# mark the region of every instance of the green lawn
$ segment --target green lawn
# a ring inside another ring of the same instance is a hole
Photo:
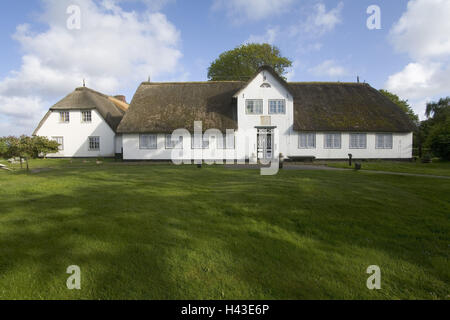
[[[446,176],[450,176],[450,162],[445,162],[436,160],[432,163],[428,164],[421,163],[419,159],[417,162],[410,162],[388,161],[371,161],[361,162],[363,170],[371,170],[378,171],[395,172],[416,174],[435,175]],[[342,168],[350,168],[347,162],[341,161],[339,162],[326,162],[326,166],[327,165],[331,167]]]
[[[448,299],[450,292],[450,219],[450,181],[443,179],[378,174],[350,171],[282,171],[276,176],[260,176],[258,170],[234,170],[218,167],[208,167],[125,164],[110,162],[98,165],[81,161],[48,160],[32,162],[32,168],[45,167],[55,169],[32,174],[0,171],[0,299],[341,299]],[[69,291],[66,287],[66,267],[77,264],[82,270],[82,291]],[[368,265],[379,265],[382,273],[382,290],[370,291],[366,287]]]

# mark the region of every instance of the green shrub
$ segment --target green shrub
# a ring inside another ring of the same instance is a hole
[[[428,138],[427,143],[431,149],[432,153],[436,156],[442,159],[446,160],[450,160],[450,119],[448,119],[445,122],[434,126],[431,131]]]

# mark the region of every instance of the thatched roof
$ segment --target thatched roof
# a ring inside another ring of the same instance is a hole
[[[338,131],[377,132],[414,132],[414,125],[404,111],[377,90],[367,84],[357,83],[288,83],[294,95],[294,131]]]
[[[237,129],[237,116],[236,99],[232,96],[246,83],[238,81],[226,81],[214,82],[205,82],[165,83],[154,83],[146,82],[141,84],[133,98],[129,109],[118,128],[118,132],[123,133],[170,133],[179,128],[185,128],[193,132],[194,121],[202,121],[204,130],[214,128],[222,130],[231,129]]]
[[[179,128],[186,128],[192,132],[194,121],[202,121],[204,130],[211,128],[216,128],[223,131],[237,128],[236,103],[235,94],[247,86],[247,82],[232,81],[220,82],[155,83],[144,82],[138,89],[131,103],[130,108],[124,117],[118,128],[118,132],[125,133],[170,133]],[[407,115],[396,105],[378,91],[367,84],[357,83],[311,83],[281,82],[294,97],[294,131],[337,131],[376,132],[414,132],[414,126]]]
[[[33,134],[35,135],[41,127],[52,111],[88,110],[97,110],[99,114],[103,117],[110,127],[115,131],[122,119],[128,106],[124,103],[106,95],[85,87],[80,87],[50,108],[50,110],[42,120]]]

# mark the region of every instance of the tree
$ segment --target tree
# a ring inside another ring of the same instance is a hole
[[[57,153],[59,149],[59,143],[53,140],[50,140],[45,137],[36,136],[31,139],[31,140],[32,157],[35,159],[41,156],[45,158],[49,153]]]
[[[3,139],[5,138],[0,138],[0,158],[5,158],[6,156],[6,154],[8,150],[8,146],[5,140]]]
[[[427,104],[426,111],[427,120],[425,121],[427,130],[425,138],[425,144],[430,148],[434,155],[446,160],[450,160],[450,97],[442,98],[437,102],[431,102]]]
[[[284,78],[288,68],[292,66],[292,61],[287,58],[281,56],[280,50],[276,47],[269,44],[255,44],[253,43],[239,46],[232,50],[222,53],[211,65],[208,69],[208,79],[212,81],[241,80],[249,80],[257,71],[260,67],[265,65],[270,66],[274,69],[277,74]]]
[[[450,117],[445,122],[434,125],[431,129],[428,137],[427,138],[426,143],[430,148],[433,154],[438,157],[445,160],[450,160]]]
[[[439,119],[440,117],[444,117],[449,115],[450,110],[449,105],[450,107],[450,97],[445,97],[447,98],[442,98],[437,102],[433,102],[427,103],[425,115],[427,116],[427,118]]]
[[[422,152],[423,140],[420,129],[420,120],[418,115],[414,113],[414,111],[409,104],[407,100],[403,100],[397,95],[386,90],[381,89],[380,92],[381,93],[402,109],[414,124],[416,128],[413,134],[413,142],[414,148],[418,148],[419,157],[422,157]]]
[[[27,170],[29,170],[28,158],[37,158],[41,156],[45,156],[49,153],[55,153],[58,151],[59,145],[56,141],[51,141],[44,137],[34,137],[22,136],[19,138],[11,136],[9,137],[5,137],[0,139],[0,156],[6,158],[20,158],[20,162],[22,167],[22,160],[26,160]]]
[[[413,122],[416,126],[419,126],[420,120],[419,122],[419,117],[418,115],[414,113],[414,111],[411,107],[408,102],[408,100],[403,100],[399,98],[399,96],[386,90],[381,89],[380,92],[401,108],[408,116]]]

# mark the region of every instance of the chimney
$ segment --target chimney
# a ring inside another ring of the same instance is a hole
[[[126,98],[124,95],[118,95],[114,96],[114,98],[121,101],[125,103],[127,103]]]

